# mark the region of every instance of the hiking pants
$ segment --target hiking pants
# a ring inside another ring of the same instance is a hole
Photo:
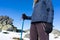
[[[34,23],[36,24],[31,24],[30,33],[30,40],[49,40],[49,34],[48,34],[45,32],[43,27],[45,27],[41,24],[43,23]]]

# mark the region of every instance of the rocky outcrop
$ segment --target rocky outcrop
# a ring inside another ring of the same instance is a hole
[[[13,19],[8,17],[9,16],[0,16],[0,31],[3,30],[12,31],[16,31],[17,29],[13,24]]]

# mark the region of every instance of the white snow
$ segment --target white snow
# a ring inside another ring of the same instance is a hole
[[[60,40],[60,36],[55,35],[51,33],[49,37],[50,40]],[[56,38],[55,39],[55,37],[56,37]]]
[[[7,31],[4,31],[0,32],[0,40],[13,40],[14,37],[19,38],[20,38],[20,33],[12,32]],[[3,33],[3,32],[7,32],[8,34]]]
[[[1,33],[0,31],[0,40],[15,40],[12,38],[17,37],[15,38],[20,38],[21,34],[20,36],[20,33],[14,32],[4,31],[4,29]],[[49,35],[49,40],[60,40],[60,36],[55,35],[51,33]],[[25,35],[30,33],[28,31],[27,33],[23,33],[23,39],[25,40],[29,40],[29,38],[25,38]],[[6,34],[2,32],[7,32],[7,34]],[[55,39],[55,37],[56,37],[56,38]]]

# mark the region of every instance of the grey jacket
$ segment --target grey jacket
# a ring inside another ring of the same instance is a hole
[[[50,0],[45,0],[47,1],[41,0],[39,0],[39,2],[35,4],[34,9],[32,15],[31,21],[34,22],[38,22],[43,21],[44,22],[53,23],[54,14],[54,10],[52,5],[52,1]]]

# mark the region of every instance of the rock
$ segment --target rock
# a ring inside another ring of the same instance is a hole
[[[0,16],[0,30],[2,30],[13,31],[14,29],[15,33],[17,29],[13,24],[13,19],[7,16]]]

